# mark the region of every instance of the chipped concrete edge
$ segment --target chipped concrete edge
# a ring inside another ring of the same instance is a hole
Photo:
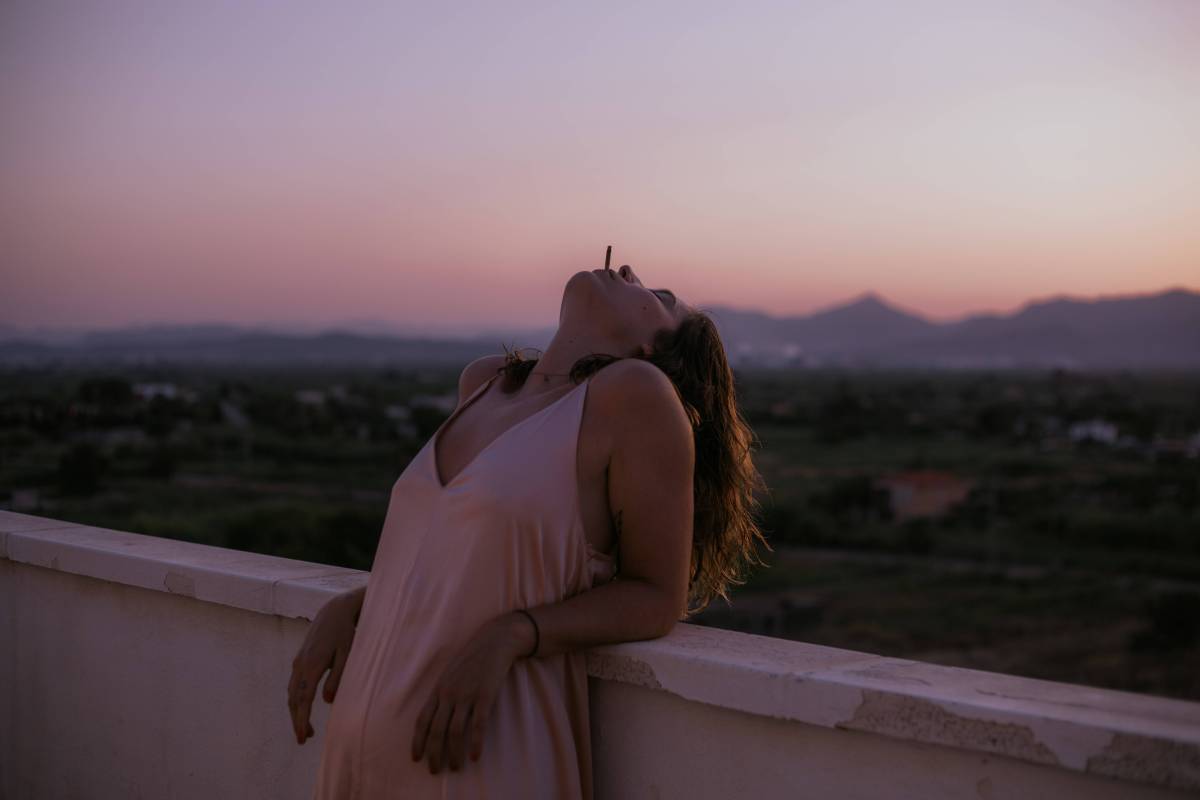
[[[88,526],[0,511],[0,558],[19,563],[250,611],[311,620],[328,600],[340,593],[364,585],[370,573],[314,563]]]
[[[928,665],[932,678],[953,677],[965,682],[985,673],[846,651],[841,663],[809,669],[797,664],[731,663],[721,658],[722,652],[760,637],[679,624],[665,640],[605,646],[588,652],[588,671],[592,677],[664,691],[694,702],[785,720],[991,754],[1116,779],[1186,790],[1200,790],[1200,704],[1102,689],[1087,689],[1096,702],[1087,710],[1063,704],[1042,704],[1017,695],[1008,706],[990,692],[986,703],[963,700],[968,683],[951,692],[916,687],[906,678],[888,681],[887,666],[902,663],[911,671]],[[1105,697],[1124,707],[1144,700],[1145,714],[1105,709]],[[698,639],[709,639],[713,657],[707,662],[695,653]],[[1015,686],[1050,683],[1013,676],[998,676]],[[790,641],[801,661],[806,644]],[[1168,719],[1162,715],[1163,708],[1173,712]],[[872,670],[869,682],[860,676]]]
[[[1047,682],[927,664],[679,623],[664,639],[592,648],[585,656],[590,677],[670,693],[682,699],[755,715],[980,752],[1117,779],[1188,790],[1200,790],[1200,704],[1088,688],[1088,704],[1039,700]],[[16,562],[280,616],[311,619],[332,596],[365,583],[369,573],[110,530],[0,511],[0,557]],[[1001,679],[1010,689],[991,691],[984,678]],[[1061,684],[1067,693],[1082,688]]]

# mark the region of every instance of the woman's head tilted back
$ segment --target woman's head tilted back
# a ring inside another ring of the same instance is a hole
[[[742,582],[748,567],[758,561],[758,545],[768,546],[755,518],[760,505],[754,493],[766,487],[751,458],[757,439],[738,409],[733,375],[714,321],[705,311],[686,305],[667,289],[647,290],[628,265],[615,272],[601,269],[576,273],[568,282],[564,294],[558,335],[577,335],[603,345],[573,363],[570,377],[577,382],[622,358],[640,358],[656,365],[670,378],[691,421],[695,446],[693,549],[687,614],[698,612],[718,596],[728,600],[728,589]],[[509,350],[503,369],[509,388],[521,386],[538,361]]]

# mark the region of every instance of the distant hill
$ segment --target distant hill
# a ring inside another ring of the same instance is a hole
[[[799,366],[946,367],[1200,368],[1200,293],[1178,288],[1155,294],[1087,300],[1063,297],[1030,302],[1011,315],[977,314],[956,322],[938,323],[895,307],[874,293],[863,294],[846,303],[803,316],[774,317],[757,311],[708,306],[735,366],[795,367]],[[0,365],[169,362],[262,365],[461,365],[478,356],[501,352],[502,346],[546,348],[554,330],[498,331],[466,338],[426,337],[385,332],[382,324],[360,322],[342,329],[305,333],[222,325],[139,326],[65,336],[28,336],[11,328],[0,330]]]
[[[1004,367],[1057,366],[1084,368],[1146,367],[1161,368],[1200,368],[1200,293],[1173,288],[1157,294],[1088,300],[1061,297],[1029,303],[1010,315],[978,314],[956,322],[938,323],[895,308],[871,293],[846,304],[805,316],[779,317],[718,307],[710,309],[729,351],[737,354],[739,362],[775,366],[853,365],[858,366]]]
[[[741,357],[765,360],[818,358],[824,360],[855,357],[862,349],[865,342],[885,342],[920,337],[936,331],[937,325],[918,316],[893,308],[875,293],[867,293],[847,303],[805,316],[773,317],[754,311],[738,311],[722,307],[707,307],[717,324],[728,351]]]

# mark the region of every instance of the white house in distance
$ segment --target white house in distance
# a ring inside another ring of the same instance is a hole
[[[1118,430],[1115,425],[1099,418],[1073,423],[1068,430],[1068,437],[1074,442],[1092,441],[1110,446],[1116,444],[1118,437]]]
[[[190,401],[195,399],[195,392],[186,388],[182,388],[171,382],[139,382],[133,384],[132,389],[133,394],[143,400],[148,402],[156,397],[162,397],[169,400],[178,398]]]

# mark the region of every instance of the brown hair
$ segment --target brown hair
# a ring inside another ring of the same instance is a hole
[[[752,461],[751,452],[761,443],[737,408],[733,373],[727,362],[724,347],[712,318],[704,311],[693,311],[674,329],[660,329],[655,336],[649,356],[633,355],[654,364],[670,378],[691,422],[695,446],[693,539],[686,618],[702,610],[717,596],[729,603],[728,589],[744,582],[745,573],[753,563],[764,564],[758,556],[757,544],[770,548],[755,519],[761,506],[754,493],[767,487]],[[520,387],[539,360],[523,358],[518,351],[505,347],[506,359],[499,371],[503,373],[506,392]],[[577,360],[570,372],[570,379],[577,384],[622,357],[594,353]]]

